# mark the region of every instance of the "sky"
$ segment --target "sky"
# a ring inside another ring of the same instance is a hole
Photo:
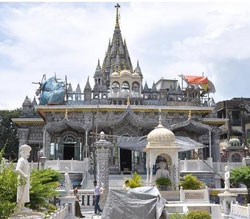
[[[120,3],[120,23],[122,35],[126,40],[132,63],[135,67],[138,59],[144,76],[143,83],[147,82],[150,86],[161,78],[174,79],[179,79],[178,75],[202,75],[202,71],[215,84],[216,92],[213,96],[216,102],[235,97],[249,97],[250,67],[250,3],[237,1],[236,3],[216,2],[218,3],[190,2]],[[45,73],[48,78],[55,75],[63,80],[66,75],[74,90],[78,83],[83,90],[88,76],[93,87],[93,77],[98,59],[102,62],[110,39],[113,35],[115,20],[115,3],[97,3],[0,3],[0,109],[13,109],[21,107],[26,95],[33,100],[38,85],[31,82],[39,82]]]

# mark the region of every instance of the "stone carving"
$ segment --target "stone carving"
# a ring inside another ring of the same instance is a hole
[[[229,167],[227,166],[225,166],[225,190],[230,190],[230,174]]]
[[[67,196],[70,196],[71,190],[71,182],[68,171],[68,167],[65,167],[65,189]]]
[[[169,178],[169,172],[166,168],[167,163],[164,161],[160,161],[159,163],[160,169],[158,169],[155,176],[155,180],[157,180],[159,178]]]
[[[17,197],[17,211],[15,212],[31,212],[31,209],[24,207],[25,203],[31,202],[30,201],[30,196],[29,192],[30,186],[30,182],[29,177],[30,179],[30,173],[29,164],[27,159],[28,159],[30,155],[31,147],[27,145],[22,145],[21,147],[20,145],[19,152],[21,157],[19,159],[16,168],[16,173],[18,174],[18,178]]]

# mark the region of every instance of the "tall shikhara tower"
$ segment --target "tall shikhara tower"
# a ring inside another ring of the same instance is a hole
[[[122,70],[128,70],[133,73],[133,68],[132,64],[127,47],[126,42],[126,41],[122,39],[122,38],[119,21],[119,11],[120,5],[118,4],[114,7],[116,8],[116,12],[115,27],[112,40],[111,42],[109,41],[107,50],[101,68],[97,65],[98,73],[96,72],[94,77],[95,81],[95,86],[96,88],[105,85],[107,90],[110,88],[110,76],[114,71],[119,72]],[[98,86],[99,81],[100,82],[100,86]],[[98,78],[96,77],[98,74]]]

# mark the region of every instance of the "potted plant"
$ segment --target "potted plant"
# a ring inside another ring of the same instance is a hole
[[[172,184],[170,179],[169,178],[161,177],[156,180],[156,184],[160,191],[161,190],[168,190],[168,187],[172,185],[170,184]]]

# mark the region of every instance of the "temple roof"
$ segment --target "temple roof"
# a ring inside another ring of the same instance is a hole
[[[180,131],[194,132],[198,134],[198,135],[202,135],[206,133],[210,130],[211,130],[211,127],[207,125],[201,123],[193,120],[191,119],[190,119],[183,122],[175,124],[171,126],[171,130],[175,132]]]
[[[82,124],[70,121],[66,118],[58,122],[48,123],[45,127],[46,131],[48,131],[50,133],[60,132],[66,129],[70,128],[79,132],[85,132],[85,131],[87,128],[87,126]]]

